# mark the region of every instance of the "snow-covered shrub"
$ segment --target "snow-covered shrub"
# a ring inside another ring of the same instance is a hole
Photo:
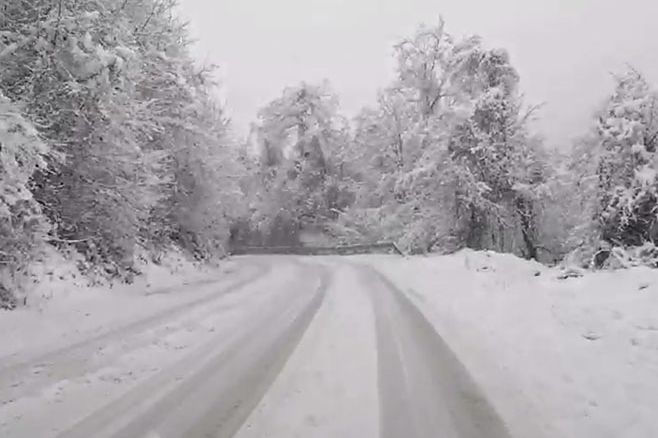
[[[26,269],[44,243],[48,227],[39,205],[33,198],[29,185],[30,178],[36,169],[46,167],[45,157],[49,153],[49,149],[40,139],[34,127],[20,114],[19,109],[0,93],[0,308],[12,307],[16,305],[17,295],[21,293],[21,276],[26,275]]]

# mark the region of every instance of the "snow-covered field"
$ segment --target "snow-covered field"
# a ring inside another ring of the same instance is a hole
[[[361,261],[368,261],[387,276],[417,304],[490,397],[516,437],[589,438],[646,438],[658,435],[658,271],[641,268],[611,272],[586,273],[584,277],[559,280],[560,271],[508,255],[468,251],[463,251],[453,255],[401,259],[390,257],[357,257]]]

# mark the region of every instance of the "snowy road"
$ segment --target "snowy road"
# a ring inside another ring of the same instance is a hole
[[[181,293],[181,303],[149,314],[127,325],[112,328],[68,346],[39,354],[18,354],[0,363],[0,435],[8,437],[163,437],[435,437],[508,437],[505,426],[458,360],[425,318],[381,273],[345,258],[256,257],[239,259],[244,268],[205,292]]]

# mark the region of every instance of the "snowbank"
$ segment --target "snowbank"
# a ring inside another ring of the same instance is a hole
[[[141,273],[132,284],[110,284],[99,286],[91,286],[88,280],[77,271],[74,260],[68,260],[53,252],[42,265],[33,266],[33,277],[36,282],[27,296],[27,306],[11,311],[0,310],[0,331],[2,338],[0,345],[0,360],[12,355],[51,350],[132,322],[148,315],[192,299],[197,296],[196,292],[203,292],[198,286],[220,279],[236,269],[234,263],[227,261],[218,266],[202,266],[187,259],[179,253],[171,252],[164,257],[159,265],[142,263],[139,267]]]
[[[655,413],[658,406],[658,271],[642,268],[611,272],[586,273],[583,277],[559,280],[560,271],[508,255],[468,251],[452,255],[401,259],[396,257],[367,257],[368,261],[384,273],[416,302],[489,395],[514,434],[519,437],[600,438],[611,437],[644,438],[658,435],[658,418]]]

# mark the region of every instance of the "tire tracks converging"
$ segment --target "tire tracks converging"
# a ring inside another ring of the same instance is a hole
[[[439,436],[443,438],[509,438],[509,433],[503,421],[475,383],[464,366],[430,323],[413,303],[384,276],[373,268],[363,266],[363,282],[370,290],[375,312],[377,337],[380,402],[380,438],[433,438]]]
[[[54,351],[6,364],[0,368],[0,435],[19,438],[29,436],[71,438],[216,438],[273,436],[285,438],[295,436],[386,438],[510,438],[506,425],[462,363],[409,296],[395,287],[383,274],[366,264],[329,258],[270,257],[246,259],[247,273],[197,291],[179,306],[151,312],[151,316]]]
[[[330,280],[329,271],[318,269],[319,282],[311,293],[286,292],[287,298],[282,306],[263,304],[261,313],[246,327],[224,339],[213,339],[198,350],[134,388],[123,396],[84,419],[58,437],[67,438],[110,437],[114,438],[155,436],[160,437],[230,437],[236,432],[281,370],[321,305]],[[308,290],[306,279],[304,273],[297,287]]]

